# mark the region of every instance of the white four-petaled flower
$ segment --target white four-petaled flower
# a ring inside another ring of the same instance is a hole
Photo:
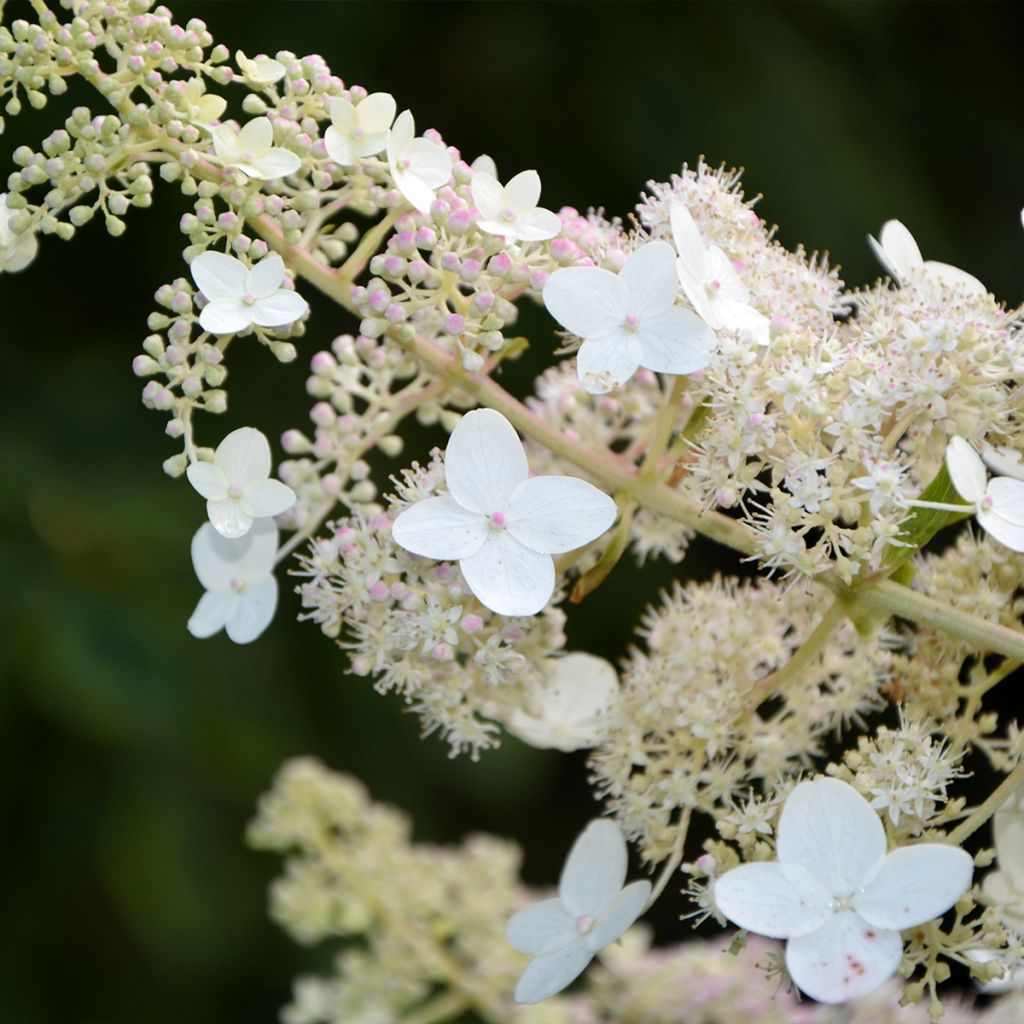
[[[925,261],[915,240],[907,228],[899,220],[889,220],[883,226],[878,240],[869,235],[868,241],[876,257],[891,276],[901,285],[918,281],[937,282],[963,290],[969,293],[983,296],[987,294],[987,289],[977,278],[960,269],[939,261]]]
[[[208,301],[200,312],[199,321],[204,330],[217,334],[237,333],[254,325],[266,327],[281,327],[292,323],[307,312],[307,303],[298,293],[281,287],[285,274],[285,266],[280,256],[271,253],[251,268],[228,254],[208,250],[194,257],[189,269],[197,285]]]
[[[0,194],[0,272],[16,272],[25,268],[35,257],[38,251],[38,243],[35,233],[29,230],[17,235],[9,227],[9,222],[19,211],[9,208],[7,201],[7,193]]]
[[[602,394],[624,383],[642,366],[655,371],[673,374],[689,374],[707,366],[717,339],[707,323],[695,313],[675,304],[679,289],[672,247],[663,241],[650,241],[630,256],[617,274],[597,267],[568,267],[554,272],[544,286],[543,297],[547,309],[562,326],[585,340],[577,355],[578,378],[589,393]]]
[[[544,608],[556,586],[552,555],[573,550],[600,536],[615,521],[616,507],[611,498],[586,481],[568,476],[530,477],[525,451],[511,423],[497,411],[484,409],[466,413],[452,433],[445,452],[447,494],[424,499],[402,512],[393,523],[394,541],[412,553],[436,559],[456,560],[472,593],[489,609],[503,615],[532,615]]]
[[[534,242],[554,238],[561,231],[561,221],[554,212],[537,206],[541,191],[540,177],[535,170],[525,170],[516,175],[503,186],[492,174],[483,169],[477,169],[471,180],[471,194],[481,216],[477,227],[488,233],[503,236],[507,244],[516,241]]]
[[[332,124],[327,129],[324,136],[324,144],[330,158],[341,166],[352,166],[362,158],[376,155],[384,151],[388,132],[395,118],[396,104],[393,96],[387,93],[372,93],[355,105],[343,97],[333,97],[330,102],[330,113]]]
[[[514,999],[521,1003],[536,1003],[559,992],[579,976],[596,953],[620,937],[642,913],[651,891],[649,881],[637,881],[623,888],[627,871],[627,849],[619,828],[614,822],[604,818],[592,821],[576,840],[564,865],[559,884],[559,898],[542,901],[520,911],[509,920],[505,934],[513,947],[534,957],[517,984]]]
[[[217,159],[225,166],[236,168],[248,177],[259,180],[269,180],[290,175],[301,167],[301,158],[291,150],[273,146],[273,126],[268,117],[259,117],[251,120],[239,130],[228,124],[217,125],[211,133]]]
[[[507,723],[508,731],[532,746],[543,749],[552,748],[567,752],[597,746],[607,729],[611,712],[619,694],[618,676],[613,666],[604,659],[582,652],[575,652],[551,661],[544,683],[531,697],[533,705],[529,712],[518,708]]]
[[[431,204],[434,200],[436,189],[449,182],[452,174],[452,161],[446,149],[440,144],[428,139],[415,136],[415,125],[412,113],[407,110],[399,114],[386,136],[386,151],[390,171],[396,187],[417,210],[424,213],[429,212]]]
[[[983,460],[962,437],[952,437],[947,447],[946,462],[950,477],[959,495],[973,506],[976,520],[994,539],[1014,551],[1024,552],[1024,482],[1007,476],[997,476],[989,481]]]
[[[273,571],[278,545],[278,531],[272,520],[266,518],[256,523],[244,537],[228,539],[220,535],[210,523],[204,523],[193,537],[191,548],[192,560],[197,577],[206,590],[188,621],[188,631],[198,638],[208,638],[224,627],[231,641],[241,644],[252,642],[266,629],[273,617],[276,608],[278,589]]]
[[[769,339],[769,320],[750,304],[748,290],[740,279],[730,259],[718,246],[705,244],[699,228],[684,203],[677,201],[671,204],[670,219],[673,237],[678,254],[677,270],[684,292],[696,312],[715,330],[750,331],[758,344],[768,345]]]
[[[187,468],[187,476],[194,489],[206,499],[209,519],[218,533],[231,540],[247,534],[254,520],[275,516],[289,509],[296,502],[296,495],[288,486],[270,477],[271,465],[271,451],[265,435],[252,427],[243,427],[230,432],[217,448],[212,462],[194,461]]]
[[[787,939],[786,964],[793,982],[808,995],[822,1002],[835,1003],[864,996],[886,981],[899,967],[903,952],[901,931],[942,915],[959,899],[971,883],[972,858],[958,847],[935,843],[904,846],[887,853],[886,833],[878,816],[854,787],[836,779],[822,778],[796,785],[783,808],[777,830],[777,861],[747,863],[724,873],[713,886],[717,908],[739,927],[769,937]]]
[[[283,78],[287,72],[285,65],[273,58],[266,55],[260,54],[253,58],[248,58],[243,51],[238,50],[236,54],[236,60],[246,82],[252,85],[262,86],[272,84]]]

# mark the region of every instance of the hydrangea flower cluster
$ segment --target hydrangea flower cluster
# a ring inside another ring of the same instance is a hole
[[[19,145],[0,205],[0,272],[29,272],[54,237],[67,241],[95,217],[116,237],[151,203],[156,175],[183,196],[183,264],[170,258],[134,371],[175,448],[162,465],[206,499],[208,520],[192,538],[192,562],[204,592],[186,624],[194,637],[254,642],[286,603],[274,571],[293,553],[301,613],[346,650],[353,673],[401,696],[457,752],[479,756],[509,733],[541,748],[590,749],[589,774],[605,812],[570,855],[556,907],[524,917],[511,846],[477,839],[455,852],[410,846],[406,821],[309,762],[288,767],[252,832],[258,845],[301,851],[275,891],[275,913],[302,942],[338,934],[367,940],[341,953],[335,979],[301,982],[285,1020],[451,1019],[470,1009],[488,1020],[659,1021],[709,947],[633,953],[600,951],[679,878],[693,817],[707,817],[716,836],[684,868],[695,917],[758,926],[770,901],[739,880],[783,876],[807,897],[799,918],[766,929],[789,940],[789,977],[823,1004],[853,998],[852,1019],[893,1006],[893,971],[904,977],[902,999],[941,1014],[938,989],[957,962],[985,983],[1018,966],[1022,950],[1010,811],[997,820],[998,871],[970,890],[964,842],[984,826],[1024,777],[1024,732],[992,711],[989,694],[1024,661],[1024,531],[1020,380],[1024,371],[1022,310],[1006,308],[966,271],[924,258],[907,228],[891,220],[872,244],[890,278],[850,291],[821,256],[785,250],[742,192],[738,173],[700,163],[646,189],[629,223],[543,204],[541,175],[531,167],[505,176],[486,155],[470,160],[389,93],[344,82],[319,55],[230,53],[197,19],[183,25],[149,0],[63,0],[58,13],[39,0],[32,16],[0,26],[0,98],[9,117],[63,94],[74,75],[97,93],[102,112],[80,105],[35,147]],[[566,647],[564,602],[609,600],[625,555],[679,565],[698,534],[752,565],[677,584],[642,616],[638,646],[613,666]],[[297,358],[308,332],[323,337],[308,301],[318,290],[353,323],[310,358],[308,427],[286,431],[276,474],[270,441],[255,425],[202,432],[228,409],[228,363],[239,346],[259,345],[284,364]],[[901,849],[943,849],[942,898],[902,914],[862,900]],[[812,837],[846,808],[874,839],[862,865]],[[531,344],[554,354],[529,394],[511,395],[495,371]],[[859,930],[884,929],[884,956],[855,949],[856,980],[839,964],[853,932],[821,917],[837,900]],[[973,810],[956,788],[970,765],[1007,777]],[[769,1009],[785,1020],[834,1021],[827,1006],[798,1008],[783,995]],[[658,877],[619,891],[626,875],[626,839]],[[518,336],[522,303],[543,307],[548,337]],[[770,1005],[715,954],[722,989]],[[581,995],[556,995],[597,953],[607,958]],[[820,796],[817,815],[793,811],[809,787]],[[512,997],[527,1000],[552,995],[540,1018]],[[816,878],[801,889],[792,864]]]

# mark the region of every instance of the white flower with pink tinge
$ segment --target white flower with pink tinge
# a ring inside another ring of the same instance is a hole
[[[457,560],[468,587],[481,603],[498,614],[513,616],[536,614],[549,602],[556,583],[552,555],[573,550],[597,538],[613,524],[617,509],[612,499],[585,480],[564,476],[530,477],[525,451],[514,428],[502,414],[486,408],[465,414],[452,433],[446,449],[444,467],[448,493],[419,501],[396,517],[392,530],[394,541],[412,553],[439,560]]]
[[[540,177],[535,170],[522,171],[503,185],[487,170],[477,169],[471,180],[471,191],[474,203],[481,215],[477,225],[483,231],[504,237],[507,244],[515,241],[534,242],[553,238],[561,232],[561,221],[554,212],[537,206],[541,191]]]
[[[285,276],[284,261],[276,254],[269,255],[250,268],[229,254],[206,250],[192,260],[190,271],[197,285],[208,301],[199,314],[200,327],[214,334],[238,333],[253,326],[280,327],[289,325],[309,311],[307,303],[297,292],[281,287]]]
[[[333,97],[330,101],[330,113],[332,124],[327,129],[324,136],[324,144],[329,157],[341,166],[351,166],[357,164],[361,158],[377,155],[385,150],[387,134],[395,118],[396,106],[394,97],[387,93],[374,93],[365,97],[356,105],[344,97]]]
[[[651,892],[650,881],[637,881],[623,887],[627,872],[627,849],[618,825],[602,817],[591,822],[576,840],[567,858],[560,878],[558,898],[541,901],[515,914],[508,922],[506,935],[512,947],[534,957],[517,984],[514,997],[518,1003],[536,1003],[561,991],[582,973],[596,953],[616,940],[633,924],[643,911]]]
[[[902,931],[943,915],[962,896],[972,882],[973,858],[959,847],[937,843],[920,843],[887,851],[886,832],[877,814],[855,788],[837,779],[821,778],[797,785],[784,804],[777,830],[777,861],[747,863],[724,873],[713,886],[717,908],[737,926],[771,938],[787,939],[786,965],[793,982],[807,995],[822,1002],[837,1003],[866,996],[893,975],[903,959]]]
[[[294,152],[285,148],[273,146],[273,125],[268,117],[259,117],[251,120],[239,130],[228,124],[219,125],[212,130],[212,137],[216,158],[223,166],[236,168],[248,177],[258,180],[270,180],[293,174],[301,165],[301,158]]]
[[[229,433],[217,448],[212,462],[195,461],[190,464],[186,472],[189,481],[197,492],[207,499],[207,510],[210,521],[219,534],[230,539],[239,538],[247,533],[255,520],[276,516],[295,505],[296,496],[292,489],[277,480],[270,479],[271,463],[270,446],[264,434],[254,428],[243,427]]]
[[[874,237],[868,235],[868,241],[876,257],[890,275],[901,285],[916,283],[939,283],[956,288],[973,295],[984,296],[988,291],[984,284],[972,275],[954,266],[938,261],[924,260],[919,247],[909,230],[898,220],[889,220],[884,224],[877,242]]]
[[[210,523],[204,523],[194,536],[191,547],[192,560],[197,577],[206,590],[188,621],[188,630],[195,637],[204,639],[224,628],[232,642],[243,644],[255,640],[271,622],[276,608],[278,589],[273,570],[278,548],[278,530],[271,519],[259,520],[245,536],[237,539],[226,539],[216,532]]]
[[[412,113],[407,110],[399,114],[391,128],[387,131],[385,148],[389,167],[395,186],[418,212],[427,213],[435,197],[435,190],[451,181],[452,161],[448,152],[442,145],[429,139],[415,136],[415,123]]]

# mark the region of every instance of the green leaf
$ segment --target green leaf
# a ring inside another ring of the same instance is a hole
[[[885,565],[891,571],[899,568],[930,541],[940,529],[969,517],[971,513],[967,512],[960,513],[928,508],[914,508],[901,525],[901,539],[909,546],[891,549]],[[960,504],[963,500],[957,492],[949,476],[944,460],[937,474],[920,496],[919,500],[930,502]]]

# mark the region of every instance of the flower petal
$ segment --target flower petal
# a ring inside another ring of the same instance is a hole
[[[428,213],[433,202],[436,197],[434,190],[416,175],[410,172],[398,170],[393,165],[391,169],[395,185],[410,204],[421,213]]]
[[[619,278],[626,283],[629,290],[628,312],[642,320],[655,317],[672,307],[679,292],[680,284],[676,268],[676,257],[673,249],[666,241],[657,240],[649,242],[638,249],[629,257],[619,272]]]
[[[553,558],[529,550],[517,541],[506,531],[492,532],[482,547],[472,555],[461,559],[459,565],[466,582],[472,592],[487,608],[501,615],[514,616],[533,615],[542,610],[554,593],[555,575]]]
[[[584,915],[600,920],[622,890],[627,870],[627,848],[618,825],[608,818],[598,818],[591,821],[577,838],[565,862],[559,884],[559,897],[569,913],[575,918]]]
[[[642,321],[636,333],[641,350],[641,365],[656,372],[679,374],[688,374],[704,368],[710,363],[712,354],[717,342],[715,334],[703,319],[695,313],[680,306],[674,306],[654,318]]]
[[[273,126],[268,117],[256,117],[247,122],[240,130],[237,141],[238,148],[241,153],[250,153],[257,159],[266,156],[271,150],[273,143]]]
[[[543,476],[525,480],[515,489],[505,508],[508,532],[529,549],[544,554],[554,554],[574,550],[604,533],[615,521],[617,509],[613,499],[585,480],[567,476]]]
[[[213,128],[211,134],[217,159],[224,164],[229,166],[242,157],[239,147],[239,136],[237,131],[229,125],[223,124]]]
[[[393,152],[396,157],[404,156],[410,148],[415,135],[415,122],[411,111],[405,110],[398,115],[391,128],[389,134],[388,149],[389,163]]]
[[[248,275],[247,287],[243,290],[259,298],[264,298],[271,295],[279,290],[285,274],[285,267],[284,262],[278,254],[274,253],[266,256],[259,262],[250,268]]]
[[[617,329],[599,338],[587,338],[577,353],[577,373],[581,384],[590,394],[604,394],[621,386],[632,377],[641,364],[642,350],[638,332]]]
[[[585,944],[590,951],[596,953],[620,937],[642,914],[652,889],[651,883],[645,879],[631,883],[621,890],[593,930],[585,936]]]
[[[679,262],[690,276],[703,283],[708,278],[708,254],[700,230],[685,204],[680,201],[671,203],[670,220],[674,243],[679,256]]]
[[[278,545],[278,530],[271,519],[258,521],[242,538],[228,539],[219,534],[209,522],[204,523],[194,535],[191,545],[192,563],[200,583],[209,591],[230,589],[233,581],[238,580],[251,584],[261,582],[272,573]]]
[[[580,975],[594,955],[588,951],[582,941],[577,941],[557,951],[535,958],[525,970],[515,989],[514,998],[517,1003],[537,1003],[561,991]]]
[[[981,457],[991,472],[998,476],[1005,476],[1024,481],[1024,460],[1021,452],[1009,446],[1001,445],[997,446],[982,446]]]
[[[562,231],[562,223],[557,214],[547,209],[538,208],[521,215],[517,218],[514,227],[515,235],[520,239],[526,242],[535,242],[554,238]]]
[[[1020,787],[996,813],[993,820],[993,836],[1000,868],[1009,875],[1012,882],[1024,896],[1024,787]]]
[[[246,293],[247,279],[247,267],[240,261],[228,254],[207,250],[194,257],[189,268],[192,276],[199,289],[208,300],[219,299],[239,299]]]
[[[187,629],[196,638],[204,639],[213,635],[224,627],[237,602],[237,596],[231,589],[226,590],[207,591],[200,599],[187,623]]]
[[[956,289],[971,295],[983,297],[988,294],[988,289],[979,279],[957,267],[938,261],[929,261],[924,262],[917,272],[928,280],[937,281],[948,287]]]
[[[897,848],[887,855],[879,873],[866,888],[854,897],[853,907],[868,923],[884,929],[904,930],[944,914],[960,898],[970,885],[973,871],[973,861],[970,855],[958,847],[936,843],[926,843]]]
[[[230,639],[237,644],[244,644],[252,642],[265,630],[272,620],[276,609],[278,594],[277,579],[271,576],[261,582],[250,586],[238,595],[235,605],[225,624],[226,631]]]
[[[807,935],[789,940],[786,951],[786,963],[792,980],[806,994],[824,1003],[837,1003],[862,997],[875,990],[896,972],[902,958],[902,941],[898,932],[872,928],[854,912],[835,913],[820,929]]]
[[[979,524],[997,541],[1011,550],[1018,552],[1024,552],[1024,525],[1017,522],[1008,520],[993,512],[978,512],[976,518]]]
[[[777,847],[779,861],[784,865],[796,864],[804,868],[834,896],[843,896],[861,889],[876,875],[887,853],[884,829],[878,816],[865,799],[850,785],[835,779],[821,778],[798,784],[788,798],[780,816]]]
[[[243,579],[250,584],[257,583],[273,573],[279,542],[279,532],[273,520],[268,517],[255,522],[243,539],[231,542],[221,541],[233,545],[237,550],[235,557],[235,575]]]
[[[209,301],[200,313],[199,320],[202,329],[220,335],[238,333],[252,326],[252,308],[246,305],[241,298],[218,298]]]
[[[978,503],[986,493],[987,474],[981,458],[970,444],[961,437],[955,436],[950,439],[947,447],[945,459],[950,478],[958,494],[967,502]]]
[[[252,525],[254,518],[243,509],[240,502],[230,498],[226,498],[219,501],[207,501],[207,508],[208,517],[215,529],[224,537],[231,539],[240,538],[246,534]]]
[[[446,149],[439,144],[428,139],[418,138],[413,141],[410,152],[410,158],[412,162],[412,172],[433,190],[451,181],[452,161]]]
[[[301,158],[293,151],[283,148],[273,148],[266,155],[250,162],[252,167],[259,173],[253,173],[247,169],[250,165],[243,168],[249,176],[263,180],[270,180],[287,176],[296,172],[301,166]]]
[[[874,238],[869,239],[876,256],[892,276],[902,284],[908,279],[914,268],[922,265],[923,259],[920,249],[908,229],[899,221],[894,219],[886,222],[880,232],[879,243],[875,243]]]
[[[559,899],[549,899],[531,905],[513,915],[506,927],[506,936],[510,944],[518,951],[532,955],[542,955],[562,948],[575,940],[578,936],[574,921],[567,913]]]
[[[327,153],[331,160],[343,167],[353,166],[357,161],[354,144],[350,136],[344,134],[331,124],[326,130],[324,137],[324,145]]]
[[[501,184],[489,173],[478,171],[473,176],[471,180],[471,192],[474,204],[483,218],[489,220],[497,220],[501,214],[504,194]]]
[[[329,105],[330,117],[336,136],[349,137],[356,126],[358,121],[355,106],[346,98],[338,96],[331,98]]]
[[[512,493],[530,475],[525,450],[513,426],[502,414],[487,408],[470,412],[463,416],[451,434],[445,451],[445,476],[450,495],[466,509],[487,515],[504,509]]]
[[[807,934],[819,928],[832,914],[831,895],[826,888],[805,870],[795,865],[786,868],[777,862],[753,862],[731,869],[718,878],[714,887],[715,903],[728,919],[740,927],[755,933],[773,938],[785,938]]]
[[[308,310],[308,305],[305,299],[295,291],[281,289],[268,296],[260,299],[251,307],[251,315],[253,323],[266,327],[279,327],[288,325],[302,317]]]
[[[1001,518],[1017,525],[1024,525],[1024,482],[1008,477],[997,477],[988,482],[987,494],[992,500],[994,513]]]
[[[543,301],[549,312],[562,327],[585,339],[600,338],[619,328],[628,314],[629,290],[624,281],[609,271],[594,267],[576,267],[559,269],[549,277],[543,289]]]
[[[507,206],[518,214],[528,213],[537,207],[541,192],[541,181],[538,172],[532,169],[520,172],[510,179],[504,187],[504,199]]]
[[[211,500],[223,500],[227,495],[227,490],[230,482],[222,469],[209,462],[198,461],[192,463],[187,467],[186,474],[191,485],[202,497]]]
[[[724,299],[739,303],[746,304],[749,300],[749,292],[738,275],[731,260],[723,250],[717,246],[711,246],[708,251],[709,265],[709,279],[714,282],[716,293],[720,299]]]
[[[243,507],[255,518],[260,518],[276,516],[291,508],[297,500],[295,492],[285,484],[275,479],[267,479],[245,487],[242,498]]]
[[[390,128],[395,117],[397,107],[395,99],[391,94],[384,92],[376,92],[365,97],[358,105],[356,109],[356,116],[360,127],[368,134],[383,134]]]
[[[243,485],[250,481],[260,481],[268,478],[271,470],[271,453],[269,443],[265,435],[259,430],[249,427],[242,427],[230,432],[221,442],[215,452],[214,464],[222,470],[230,484]]]
[[[489,537],[490,531],[486,517],[466,510],[448,494],[422,500],[400,513],[392,527],[392,536],[396,543],[414,554],[441,560],[454,560],[464,558],[477,552]]]

